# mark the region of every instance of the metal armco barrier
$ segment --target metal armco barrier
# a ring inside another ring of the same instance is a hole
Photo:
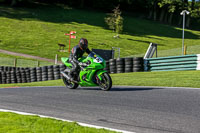
[[[177,56],[164,57],[156,58],[152,58],[144,59],[144,70],[147,71],[173,71],[190,70],[200,70],[200,54],[195,54],[197,55],[193,55]]]

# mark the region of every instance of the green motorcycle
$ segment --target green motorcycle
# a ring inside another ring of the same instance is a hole
[[[77,72],[72,73],[72,77],[77,81],[70,81],[68,77],[70,69],[72,68],[72,64],[69,62],[69,58],[63,57],[61,58],[62,62],[66,65],[67,68],[64,73],[62,72],[61,72],[63,79],[63,81],[67,88],[72,89],[76,89],[79,85],[83,87],[101,86],[100,87],[102,90],[107,91],[112,87],[112,80],[110,76],[107,72],[108,71],[103,70],[106,66],[105,60],[95,53],[93,52],[92,52],[86,57],[79,58],[79,62],[87,63],[88,65],[84,67],[82,66],[80,66],[80,72],[81,73]]]

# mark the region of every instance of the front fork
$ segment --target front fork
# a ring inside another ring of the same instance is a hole
[[[104,80],[105,82],[105,80],[104,76],[100,76],[103,74],[107,72],[108,71],[102,70],[101,70],[97,72],[96,77],[97,83],[100,85],[102,85],[102,80]]]

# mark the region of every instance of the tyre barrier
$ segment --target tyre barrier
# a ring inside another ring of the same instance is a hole
[[[14,67],[4,66],[0,66],[0,84],[21,83],[37,82],[41,81],[54,80],[61,79],[61,77],[60,72],[66,69],[65,65],[52,65],[50,66],[36,67],[32,68]]]
[[[106,67],[103,69],[105,70],[109,73],[110,73],[109,62],[110,61],[106,61]]]
[[[109,62],[109,67],[110,73],[116,73],[116,59],[110,59]]]
[[[61,79],[62,77],[60,73],[60,72],[65,70],[66,68],[67,67],[63,64],[61,65],[56,65],[37,67],[30,68],[26,67],[27,68],[21,67],[16,67],[4,66],[0,66],[0,84],[20,83],[38,82],[42,81],[53,80]],[[105,70],[109,73],[117,73],[136,72],[143,71],[143,58],[141,57],[136,57],[132,58],[125,58],[111,59],[108,61],[106,61],[106,68],[103,70]]]
[[[123,58],[111,59],[107,62],[106,63],[106,68],[103,70],[107,70],[110,73],[122,73],[135,72],[139,72],[144,71],[144,64],[143,66],[144,62],[143,57],[130,57],[128,58]]]
[[[125,65],[124,67],[125,63],[125,59],[123,58],[119,58],[117,59],[116,60],[116,65],[117,73],[124,73],[125,71]]]

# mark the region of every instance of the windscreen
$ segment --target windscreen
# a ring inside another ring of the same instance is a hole
[[[88,55],[88,57],[95,58],[97,57],[96,53],[92,52]]]

